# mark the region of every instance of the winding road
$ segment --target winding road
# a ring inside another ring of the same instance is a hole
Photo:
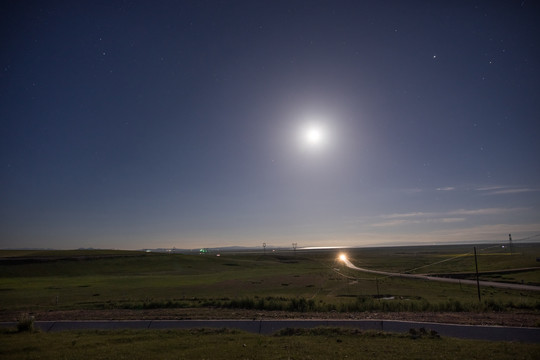
[[[423,329],[435,331],[442,336],[458,338],[494,341],[514,341],[536,343],[540,342],[540,328],[522,327],[483,326],[402,321],[386,320],[315,320],[146,320],[106,321],[36,321],[35,326],[42,331],[47,332],[68,331],[137,329],[141,330],[211,328],[231,328],[253,333],[269,335],[283,329],[292,328],[340,327],[400,333],[408,332],[412,329]],[[0,328],[16,328],[16,322],[0,322]]]
[[[358,267],[351,263],[349,259],[343,257],[339,259],[349,268],[360,271],[370,273],[386,276],[399,277],[420,279],[434,281],[453,283],[472,285],[476,286],[477,282],[473,280],[450,278],[432,276],[419,274],[408,274],[388,272],[368,269]],[[499,282],[491,281],[479,281],[479,285],[483,287],[493,287],[529,291],[540,291],[540,286]]]

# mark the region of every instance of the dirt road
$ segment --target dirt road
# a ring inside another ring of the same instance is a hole
[[[370,273],[386,276],[410,278],[452,283],[471,285],[476,286],[477,282],[473,280],[440,277],[418,274],[409,274],[397,273],[373,270],[358,267],[353,264],[346,258],[341,258],[341,261],[349,268],[360,271]],[[493,287],[529,291],[540,291],[540,286],[537,286],[521,284],[506,283],[490,281],[479,281],[479,285],[483,287]]]

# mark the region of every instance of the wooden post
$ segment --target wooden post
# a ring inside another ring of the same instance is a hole
[[[477,256],[476,247],[474,247],[475,263],[476,272],[477,288],[479,303],[481,300],[481,295],[479,281],[478,267],[477,262]]]

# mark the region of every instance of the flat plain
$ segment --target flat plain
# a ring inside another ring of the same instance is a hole
[[[396,273],[428,274],[468,279],[476,279],[473,245],[397,247],[330,250],[272,250],[200,253],[196,251],[176,253],[100,250],[49,251],[0,251],[0,320],[15,321],[23,316],[31,316],[37,320],[239,318],[370,318],[524,326],[540,326],[540,292],[486,287],[480,287],[480,301],[477,286],[438,282],[360,272],[346,267],[338,258],[342,252],[357,267]],[[267,336],[224,330],[162,331],[87,331],[58,334],[3,331],[0,337],[2,358],[63,357],[143,358],[151,351],[163,358],[301,358],[358,357],[358,352],[373,359],[396,358],[427,358],[437,349],[446,349],[441,358],[469,357],[464,354],[476,354],[474,358],[533,358],[539,351],[538,344],[499,343],[426,337],[418,338],[406,334],[354,333],[340,328]],[[479,279],[540,286],[540,244],[517,244],[511,249],[497,245],[477,245]]]
[[[484,287],[480,289],[480,302],[476,286],[427,281],[359,272],[348,268],[339,260],[339,254],[345,253],[352,263],[363,268],[400,273],[431,274],[469,279],[475,279],[475,263],[472,244],[448,246],[434,246],[295,251],[285,250],[267,251],[219,252],[150,253],[134,251],[92,250],[58,251],[0,251],[0,317],[5,320],[17,313],[40,313],[56,311],[81,310],[218,309],[287,311],[295,313],[310,312],[392,311],[506,311],[525,310],[535,312],[540,310],[540,292]],[[477,261],[481,280],[497,281],[540,286],[540,244],[520,244],[514,246],[511,254],[508,248],[497,245],[478,246]]]

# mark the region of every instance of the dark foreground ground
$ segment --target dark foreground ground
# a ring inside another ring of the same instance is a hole
[[[5,359],[153,359],[297,359],[368,359],[372,360],[421,359],[448,359],[507,360],[524,359],[537,360],[540,349],[540,344],[522,342],[469,340],[435,336],[430,333],[405,333],[399,334],[348,329],[318,328],[316,329],[287,329],[274,335],[262,335],[227,329],[153,330],[78,331],[19,333],[13,331],[1,333],[0,340],[0,358]]]

